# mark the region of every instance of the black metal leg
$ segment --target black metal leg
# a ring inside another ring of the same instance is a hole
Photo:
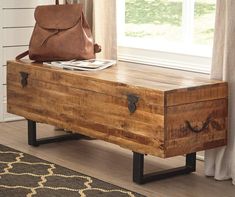
[[[154,181],[168,178],[179,175],[188,174],[195,171],[196,169],[196,153],[187,154],[186,157],[186,164],[185,166],[171,169],[157,172],[146,174],[144,174],[144,155],[139,153],[134,152],[133,155],[133,182],[134,182],[138,184],[143,184]]]
[[[46,144],[50,143],[59,142],[67,140],[87,139],[90,139],[85,136],[80,134],[68,134],[56,136],[50,137],[45,138],[37,139],[36,132],[36,122],[31,120],[28,120],[28,144],[32,146],[38,146],[42,144]]]
[[[134,153],[133,158],[133,181],[139,184],[143,183],[142,182],[142,181],[144,174],[144,156],[143,154],[135,153],[134,151],[133,155]]]
[[[28,144],[32,146],[37,146],[36,133],[36,122],[34,121],[28,120]]]
[[[195,172],[196,170],[196,153],[190,153],[192,154],[187,154],[186,157],[186,167],[190,168],[192,171],[190,172]]]

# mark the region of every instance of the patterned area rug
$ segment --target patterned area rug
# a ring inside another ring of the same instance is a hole
[[[92,177],[79,173],[49,162],[40,159],[35,157],[1,145],[0,146],[0,197],[21,197],[25,196],[29,197],[33,196],[38,197],[104,197],[142,197],[144,196],[124,189],[114,185],[104,182]]]

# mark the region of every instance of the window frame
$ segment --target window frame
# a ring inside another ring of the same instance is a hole
[[[209,74],[211,69],[212,55],[212,47],[206,46],[194,45],[194,47],[189,50],[188,43],[193,43],[194,19],[194,6],[195,0],[183,0],[182,26],[184,41],[186,42],[179,46],[179,44],[163,42],[153,42],[152,40],[127,37],[125,37],[125,31],[124,33],[125,25],[125,0],[117,0],[117,9],[118,49],[118,56],[119,60],[131,62],[143,63],[148,65],[164,67],[176,69],[184,70]]]

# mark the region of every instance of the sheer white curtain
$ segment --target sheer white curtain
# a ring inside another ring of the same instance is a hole
[[[217,0],[216,23],[215,28],[215,32],[214,45],[212,67],[211,74],[211,78],[216,79],[228,81],[229,85],[229,120],[228,141],[228,145],[229,146],[206,151],[205,156],[205,174],[208,176],[214,176],[215,179],[219,180],[223,180],[232,178],[234,185],[235,183],[235,0]]]
[[[94,37],[96,43],[100,44],[102,48],[102,52],[98,54],[97,53],[97,58],[116,59],[117,59],[117,43],[116,22],[116,0],[67,0],[68,3],[82,3],[84,6],[84,10],[86,18],[88,22],[92,28],[92,30]]]

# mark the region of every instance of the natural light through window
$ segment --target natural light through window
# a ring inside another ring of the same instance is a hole
[[[208,73],[210,69],[215,19],[216,0],[118,0],[118,33],[119,55],[121,59],[133,61],[138,61],[155,65],[165,66]]]

